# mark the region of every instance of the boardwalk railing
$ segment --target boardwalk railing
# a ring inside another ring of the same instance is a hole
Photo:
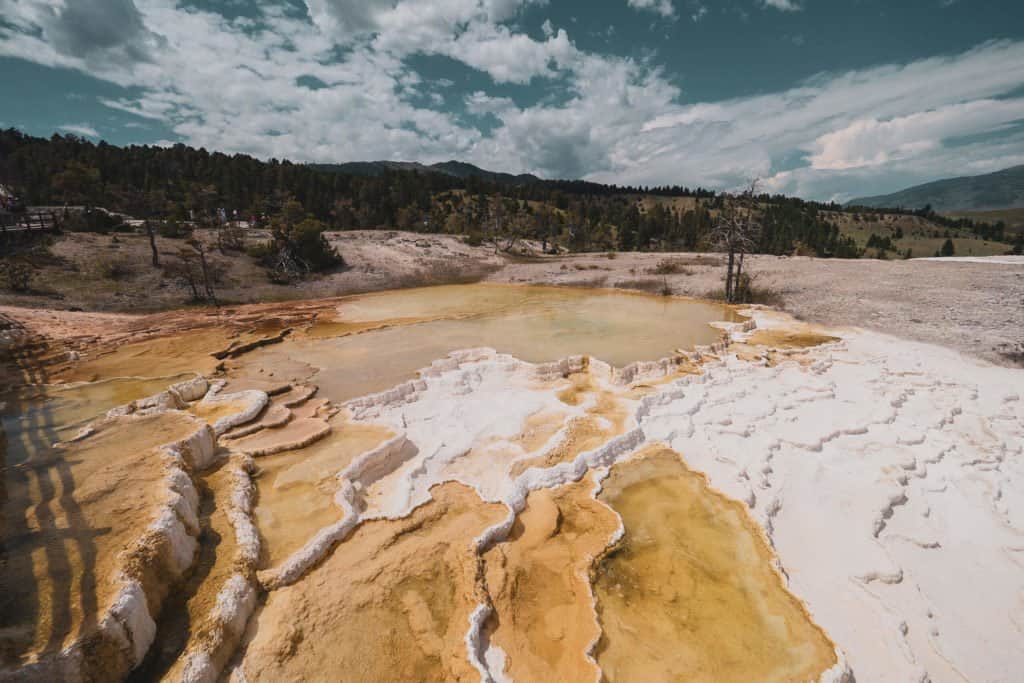
[[[14,236],[23,233],[55,231],[58,226],[58,215],[56,211],[50,210],[30,210],[21,213],[0,212],[0,234],[4,237]]]

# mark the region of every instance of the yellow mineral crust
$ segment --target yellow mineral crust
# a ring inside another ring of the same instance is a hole
[[[171,336],[166,336],[114,346],[112,351],[92,353],[65,375],[65,379],[75,381],[114,377],[137,377],[170,375],[189,372],[210,374],[219,363],[211,354],[230,343],[232,331],[222,328],[212,328],[185,332]]]
[[[344,511],[333,500],[338,488],[337,474],[346,468],[359,455],[376,447],[393,436],[387,428],[348,422],[340,415],[331,419],[332,431],[327,437],[303,449],[259,458],[257,480],[258,496],[255,515],[262,541],[263,556],[262,567],[276,566],[301,547],[321,529],[341,519]]]
[[[835,647],[812,621],[802,603],[787,591],[774,565],[774,557],[759,528],[742,505],[710,488],[704,475],[688,470],[677,453],[661,446],[649,447],[632,459],[613,467],[598,498],[621,515],[625,536],[595,565],[593,580],[602,632],[594,653],[606,681],[681,680],[702,682],[813,681],[836,663]]]
[[[557,396],[565,405],[576,406],[591,402],[584,415],[571,418],[565,425],[562,437],[558,444],[548,451],[540,455],[516,461],[510,468],[510,475],[515,478],[532,467],[547,468],[573,459],[579,454],[593,449],[622,433],[629,415],[625,406],[610,392],[595,386],[589,373],[585,371],[570,376],[570,386],[560,391]]]
[[[250,640],[240,665],[247,681],[317,680],[384,681],[479,681],[480,675],[468,660],[465,639],[471,613],[484,598],[473,539],[507,515],[506,506],[482,502],[473,490],[455,482],[433,488],[432,500],[403,519],[370,521],[361,525],[316,568],[296,584],[270,592],[265,606],[250,624]]]
[[[197,420],[181,413],[166,413],[142,417],[120,417],[101,422],[90,437],[62,448],[37,450],[27,462],[9,466],[3,474],[4,493],[2,503],[4,523],[0,540],[0,613],[3,627],[0,631],[0,652],[3,666],[17,665],[59,650],[77,638],[91,634],[123,584],[118,574],[126,569],[123,551],[140,540],[168,498],[165,463],[158,447],[183,439],[197,430]]]
[[[506,674],[516,681],[595,681],[598,674],[597,666],[585,653],[600,634],[588,574],[592,562],[613,540],[619,525],[618,518],[610,509],[593,498],[594,484],[588,475],[578,482],[555,489],[541,489],[531,493],[507,540],[495,546],[485,554],[486,582],[494,610],[486,626],[491,641],[506,653]]]

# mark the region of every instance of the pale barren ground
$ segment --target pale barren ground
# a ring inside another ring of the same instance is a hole
[[[857,326],[888,332],[910,339],[942,344],[1000,364],[1021,364],[1020,345],[1024,340],[1024,265],[921,260],[899,261],[813,259],[806,257],[754,256],[747,261],[747,270],[755,275],[756,285],[775,294],[768,301],[806,320],[832,325]],[[217,295],[228,304],[320,298],[402,287],[484,279],[488,281],[626,288],[660,292],[666,285],[674,294],[701,297],[713,296],[722,289],[721,256],[710,254],[616,253],[512,257],[497,254],[488,246],[470,247],[459,237],[385,231],[330,233],[330,239],[349,264],[343,270],[294,285],[270,284],[263,269],[244,253],[232,252],[212,256],[225,270]],[[55,258],[38,273],[33,295],[16,295],[0,289],[0,303],[19,307],[144,312],[179,308],[189,301],[186,289],[149,265],[149,245],[145,235],[109,236],[74,234],[64,236],[50,249]],[[113,259],[129,264],[129,274],[116,282],[102,276],[96,263]],[[183,246],[180,240],[159,239],[160,258],[169,259]],[[675,273],[658,275],[658,263],[675,259]],[[250,242],[269,237],[256,231]]]
[[[746,270],[755,275],[756,285],[776,292],[775,304],[807,321],[836,326],[856,326],[886,332],[913,340],[939,344],[1001,364],[1013,363],[1004,352],[1024,341],[1024,264],[949,262],[926,260],[893,261],[822,259],[804,257],[753,256],[746,261]],[[667,284],[674,294],[702,297],[721,290],[723,270],[716,255],[629,253],[610,258],[605,254],[570,256],[537,262],[509,264],[488,278],[496,281],[571,284],[656,290]],[[663,275],[653,274],[659,262],[674,258],[684,264],[682,273]]]

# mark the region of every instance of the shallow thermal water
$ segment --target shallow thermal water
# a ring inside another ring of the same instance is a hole
[[[677,453],[655,445],[629,461],[614,466],[598,497],[622,516],[624,537],[599,564],[595,572],[594,586],[602,630],[595,653],[605,681],[676,680],[717,682],[814,680],[836,662],[833,645],[812,621],[800,602],[787,591],[772,564],[772,553],[743,505],[710,489],[704,476],[687,469]]]
[[[415,371],[459,348],[490,347],[529,362],[554,361],[571,355],[586,354],[620,367],[636,361],[654,360],[671,355],[677,349],[687,349],[716,342],[722,334],[708,323],[738,319],[731,309],[724,306],[693,300],[609,291],[553,287],[480,284],[446,286],[380,293],[350,298],[340,303],[338,321],[317,324],[309,331],[310,338],[257,351],[245,362],[275,365],[274,357],[284,355],[320,368],[315,380],[324,394],[337,401],[381,391],[412,377]]]
[[[113,378],[95,382],[61,386],[57,385],[35,386],[0,394],[0,404],[6,404],[0,414],[3,428],[0,432],[0,453],[6,466],[10,466],[25,462],[36,455],[49,452],[55,442],[67,440],[75,436],[77,431],[112,408],[157,393],[184,376],[155,378]]]

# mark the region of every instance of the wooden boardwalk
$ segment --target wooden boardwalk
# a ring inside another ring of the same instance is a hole
[[[56,230],[59,224],[57,211],[46,209],[31,209],[24,212],[15,213],[7,212],[0,212],[0,236],[6,236],[29,232],[51,232]]]

